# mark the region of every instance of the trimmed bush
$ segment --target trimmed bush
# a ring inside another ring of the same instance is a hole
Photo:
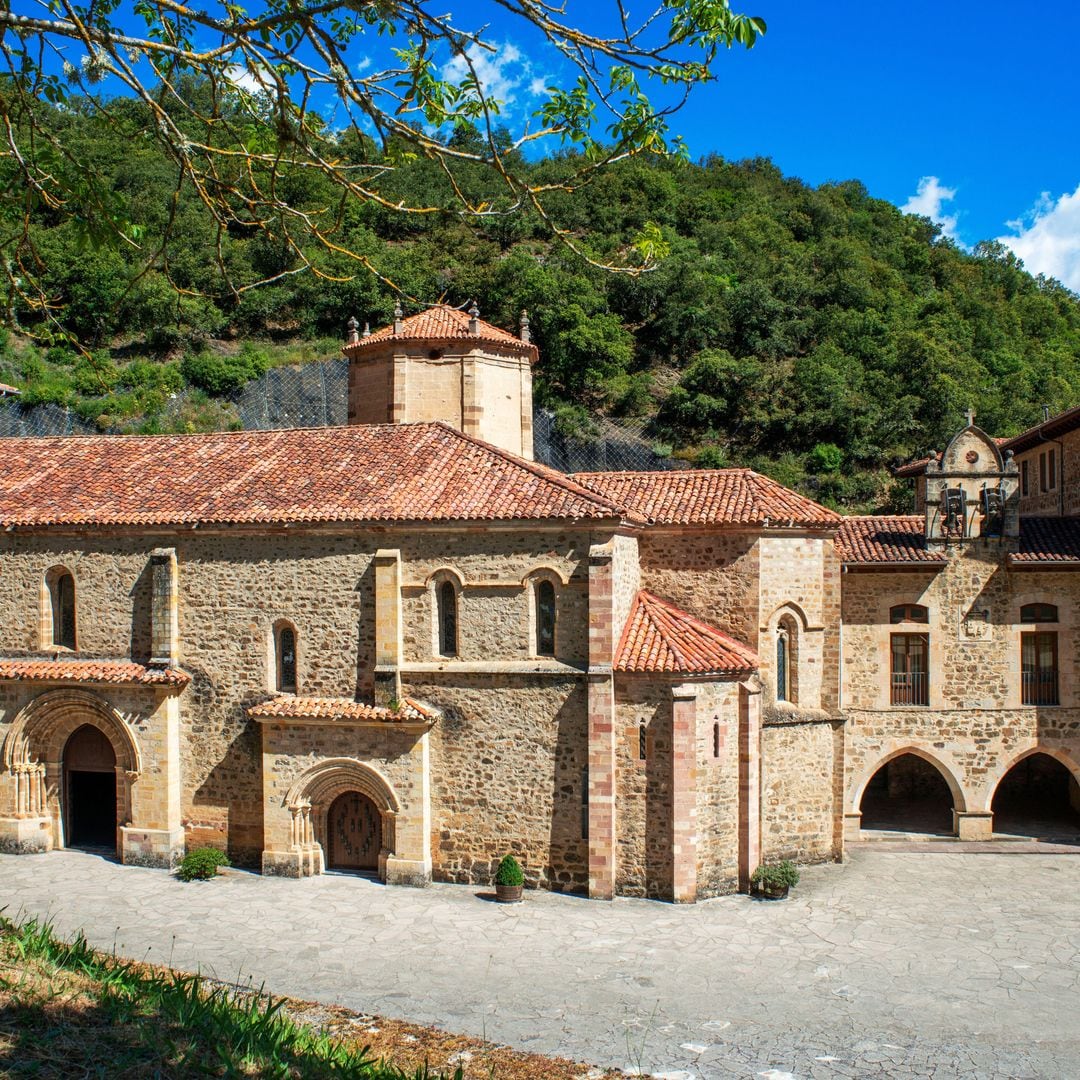
[[[495,883],[504,886],[521,886],[524,882],[524,876],[521,866],[514,856],[507,854],[500,862],[495,875]]]
[[[182,881],[207,880],[217,875],[218,867],[226,867],[230,865],[227,857],[224,852],[212,847],[205,847],[188,852],[185,856],[178,867],[177,874]]]
[[[798,884],[800,877],[798,870],[790,860],[784,860],[779,863],[770,865],[760,865],[754,872],[751,878],[751,882],[754,886],[771,890],[779,890],[785,887],[793,887]]]

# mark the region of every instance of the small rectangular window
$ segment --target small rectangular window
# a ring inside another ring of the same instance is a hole
[[[1021,471],[1021,494],[1025,497],[1029,495],[1029,475],[1028,460],[1023,460],[1020,465]]]
[[[1051,491],[1055,490],[1057,485],[1056,470],[1056,449],[1050,449],[1047,456],[1048,460],[1048,486]]]
[[[1055,630],[1021,633],[1022,687],[1022,704],[1038,706],[1059,705],[1058,682],[1058,635]]]
[[[1044,452],[1039,454],[1039,474],[1040,492],[1044,492],[1048,491],[1047,476],[1047,454]]]
[[[890,701],[893,706],[928,706],[928,663],[929,635],[913,633],[891,634],[891,678]]]

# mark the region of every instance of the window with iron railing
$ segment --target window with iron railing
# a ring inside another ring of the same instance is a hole
[[[1043,706],[1059,704],[1058,673],[1058,633],[1053,631],[1021,633],[1021,655],[1022,701],[1023,705]]]
[[[892,705],[911,706],[928,706],[928,666],[929,638],[927,634],[909,633],[891,634],[891,674],[890,701]]]

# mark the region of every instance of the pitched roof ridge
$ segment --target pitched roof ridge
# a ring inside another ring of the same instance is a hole
[[[588,499],[613,512],[615,516],[636,521],[644,520],[635,517],[625,508],[587,487],[576,482],[568,475],[534,461],[526,459],[477,437],[461,431],[444,421],[440,420],[431,422],[431,426],[443,429],[463,440],[479,447],[529,472],[543,480],[564,488],[574,494]]]

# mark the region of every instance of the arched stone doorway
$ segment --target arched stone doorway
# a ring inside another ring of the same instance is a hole
[[[66,846],[97,850],[107,849],[115,853],[117,847],[118,811],[116,756],[112,743],[103,731],[91,724],[84,724],[71,734],[62,750],[64,835]]]
[[[993,828],[996,834],[1027,837],[1058,842],[1080,843],[1080,790],[1076,778],[1066,765],[1049,754],[1037,752],[1022,758],[1011,767],[998,784],[992,800]]]
[[[953,835],[955,802],[950,786],[937,767],[919,755],[910,752],[900,754],[885,762],[873,775],[864,790],[860,804],[862,833],[865,838],[866,831],[890,834]]]
[[[379,858],[382,847],[382,828],[380,811],[370,797],[358,791],[345,791],[337,796],[330,805],[327,814],[327,864],[330,869],[358,872],[376,872],[379,868]]]

